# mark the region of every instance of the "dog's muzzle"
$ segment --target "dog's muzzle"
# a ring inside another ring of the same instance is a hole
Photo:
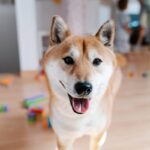
[[[78,114],[85,114],[83,113],[87,112],[88,109],[90,104],[90,98],[84,98],[87,97],[92,91],[92,85],[90,83],[86,82],[77,82],[74,87],[74,88],[76,92],[79,96],[80,97],[75,97],[71,96],[68,92],[68,98],[69,96],[70,103],[74,112]],[[62,81],[60,81],[60,83],[66,90],[64,83],[63,85]]]

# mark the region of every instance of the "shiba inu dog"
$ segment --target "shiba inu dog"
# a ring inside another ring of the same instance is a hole
[[[66,24],[61,17],[57,16],[53,16],[50,32],[50,45],[43,58],[44,66],[47,78],[47,82],[49,87],[50,101],[50,115],[53,128],[57,136],[58,146],[58,150],[72,150],[74,141],[78,138],[86,134],[91,137],[90,150],[98,150],[102,145],[106,136],[107,131],[110,123],[112,111],[113,100],[119,87],[121,76],[120,72],[118,68],[115,55],[113,51],[113,42],[115,34],[115,29],[113,21],[108,21],[103,24],[95,35],[85,36],[79,36],[73,35]]]

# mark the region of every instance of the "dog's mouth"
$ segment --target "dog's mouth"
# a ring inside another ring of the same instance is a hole
[[[89,107],[90,103],[90,99],[84,98],[78,98],[72,97],[69,93],[68,95],[70,102],[72,108],[74,112],[78,114],[82,114],[86,113]],[[63,81],[59,81],[63,87],[65,89],[66,89],[63,83],[61,82]]]
[[[90,103],[90,99],[82,98],[75,98],[68,94],[72,108],[74,112],[78,114],[82,114],[86,113],[89,107]]]

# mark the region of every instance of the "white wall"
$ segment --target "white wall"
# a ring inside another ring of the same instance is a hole
[[[103,1],[103,3],[99,0],[84,0],[84,4],[83,8],[84,12],[83,18],[84,22],[83,24],[84,28],[83,27],[83,32],[86,33],[92,34],[92,35],[96,33],[102,24],[106,21],[111,18],[111,9],[109,5],[110,4],[110,0],[105,0],[105,4]]]
[[[111,14],[111,9],[110,5],[105,5],[101,4],[100,3],[99,7],[98,11],[99,9],[98,14],[99,14],[98,19],[98,24],[101,25],[105,22],[110,19],[112,15]]]
[[[87,0],[89,1],[84,0],[84,18],[83,16],[84,22],[84,33],[91,34],[97,33],[96,32],[98,29],[100,25],[99,24],[99,15],[100,1],[98,0]]]
[[[49,0],[45,1],[47,0],[41,1],[43,0],[37,0],[36,5],[36,11],[37,21],[37,25],[38,31],[49,31],[51,20],[52,16],[58,14],[59,6],[60,5],[56,5],[53,1]]]
[[[39,38],[40,35],[44,33],[44,34],[49,32],[50,24],[51,17],[56,14],[57,14],[59,7],[58,5],[54,4],[54,2],[50,0],[16,0],[15,5],[16,3],[16,13],[17,23],[18,41],[19,53],[20,61],[21,71],[32,70],[38,70],[39,68],[39,60],[41,57],[41,44]]]
[[[34,0],[17,0],[15,1],[16,7],[16,15],[17,23],[18,41],[19,49],[20,63],[21,69],[22,71],[31,70],[37,70],[39,65],[38,62],[38,55],[37,36],[37,31],[36,12],[36,1]]]
[[[37,27],[37,31],[38,45],[37,43],[38,47],[38,58],[41,59],[43,55],[43,51],[46,49],[42,47],[41,38],[41,36],[49,35],[49,33],[51,21],[52,16],[58,14],[59,6],[60,5],[56,5],[53,1],[49,0],[37,0],[36,3],[36,13]]]
[[[84,0],[64,0],[66,1],[62,1],[62,4],[60,8],[60,13],[62,16],[66,21],[71,31],[75,34],[82,34],[83,32],[83,27],[84,29],[83,25],[84,21],[83,16],[83,11],[84,13],[83,6]]]
[[[104,23],[106,20],[110,19],[111,14],[110,16],[111,11],[110,7],[101,3],[100,0],[78,0],[74,1],[68,0],[64,0],[66,1],[63,1],[61,6],[60,9],[60,13],[67,22],[72,30],[75,34],[93,34],[99,29],[100,25]]]

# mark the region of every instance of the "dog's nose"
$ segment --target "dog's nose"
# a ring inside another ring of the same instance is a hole
[[[75,85],[75,89],[77,93],[77,94],[82,95],[89,95],[92,91],[92,85],[90,83],[86,82],[77,82]]]

